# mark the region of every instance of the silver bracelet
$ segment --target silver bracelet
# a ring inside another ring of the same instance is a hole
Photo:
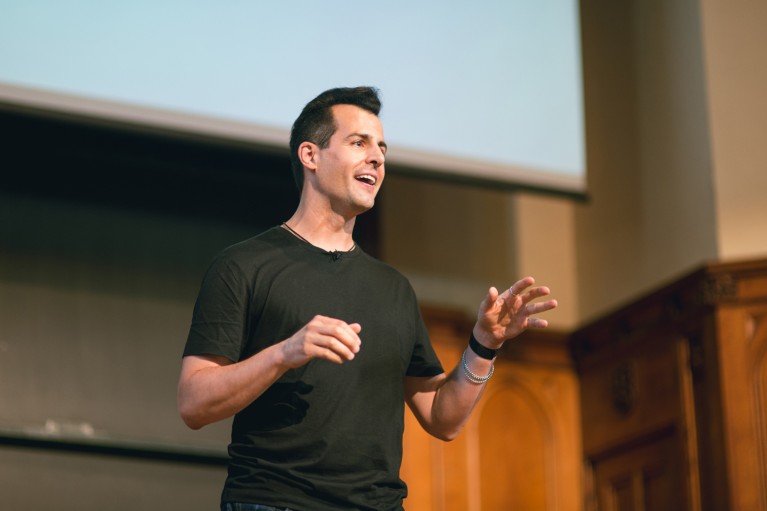
[[[490,372],[485,376],[480,376],[472,372],[469,368],[466,359],[466,349],[462,356],[462,365],[465,377],[472,383],[477,384],[484,384],[490,379],[493,374],[494,370],[494,365],[491,365]]]

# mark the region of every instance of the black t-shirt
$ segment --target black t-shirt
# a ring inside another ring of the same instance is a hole
[[[294,334],[317,314],[361,324],[361,348],[353,360],[340,365],[323,360],[313,360],[298,369],[288,371],[259,398],[235,416],[230,447],[231,462],[222,500],[259,503],[309,511],[349,509],[370,510],[397,510],[408,490],[399,476],[404,425],[403,377],[408,376],[433,376],[444,372],[431,346],[411,286],[400,273],[356,248],[337,257],[297,238],[278,226],[260,235],[226,249],[214,261],[205,276],[195,308],[184,355],[220,355],[236,362]]]

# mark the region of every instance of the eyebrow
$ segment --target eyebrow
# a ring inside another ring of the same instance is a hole
[[[347,139],[357,137],[361,138],[367,141],[369,141],[373,138],[369,135],[364,133],[352,133],[346,137]],[[381,141],[378,145],[382,150],[385,154],[388,150],[388,146],[385,141]]]

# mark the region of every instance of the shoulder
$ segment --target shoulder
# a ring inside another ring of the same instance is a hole
[[[402,279],[407,280],[405,276],[398,270],[389,264],[382,261],[370,255],[363,250],[360,249],[360,262],[366,266],[368,270],[377,272],[399,280]]]
[[[240,257],[246,257],[270,248],[275,248],[285,244],[286,238],[280,227],[273,227],[252,237],[233,244],[220,251],[216,258],[236,259]]]
[[[397,269],[389,264],[375,258],[362,251],[360,259],[362,263],[362,270],[370,275],[374,275],[378,281],[382,282],[386,287],[394,287],[414,297],[415,293],[409,279]]]
[[[257,235],[224,248],[214,256],[209,266],[208,272],[223,274],[248,274],[256,267],[264,262],[275,258],[276,254],[284,249],[287,240],[281,232],[281,228],[272,228]]]
[[[274,250],[279,250],[286,245],[286,238],[281,228],[275,227],[267,230],[250,238],[244,240],[233,244],[223,249],[214,257],[214,261],[223,261],[234,262],[251,259],[255,256]]]

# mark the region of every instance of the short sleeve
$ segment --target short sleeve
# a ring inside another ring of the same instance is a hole
[[[406,372],[406,376],[425,377],[429,377],[438,375],[445,372],[431,344],[427,330],[415,300],[415,295],[413,294],[414,307],[413,318],[415,336],[414,334],[415,341],[409,365]]]
[[[248,304],[250,300],[250,286],[248,280],[237,263],[224,255],[219,255],[213,262],[204,276],[194,308],[190,329],[183,355],[208,355],[223,356],[233,361],[240,359],[246,337],[248,317]]]

